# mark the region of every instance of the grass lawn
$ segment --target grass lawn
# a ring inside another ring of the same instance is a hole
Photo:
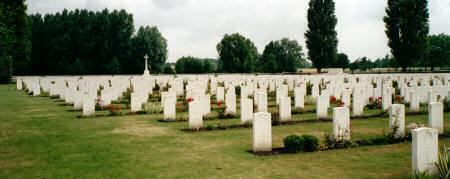
[[[191,133],[180,131],[188,126],[187,122],[162,123],[158,121],[163,115],[143,115],[89,118],[77,118],[82,112],[71,111],[72,107],[60,105],[57,100],[46,97],[32,97],[21,91],[15,91],[15,85],[0,85],[0,178],[334,178],[409,178],[411,171],[411,143],[380,146],[362,147],[347,149],[263,157],[254,155],[248,152],[252,149],[252,128],[245,128],[228,130]],[[324,132],[332,130],[332,122],[320,122],[273,127],[273,147],[283,147],[282,139],[289,134],[312,134],[322,139]],[[388,127],[388,118],[372,118],[351,121],[352,140],[354,140],[382,134]],[[427,123],[428,115],[406,116],[407,123],[414,122]],[[239,119],[218,121],[205,121],[203,125],[214,124],[239,124]],[[295,120],[310,119],[315,113],[293,115]],[[445,130],[450,131],[449,113],[445,117]],[[439,141],[440,145],[450,146],[450,137]]]

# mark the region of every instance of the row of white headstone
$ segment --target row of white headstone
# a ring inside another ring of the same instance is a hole
[[[200,97],[204,98],[209,85],[210,94],[216,94],[217,101],[225,101],[226,113],[236,114],[236,101],[235,86],[241,86],[241,99],[245,99],[253,93],[253,101],[258,107],[258,111],[267,111],[267,101],[263,99],[266,105],[259,105],[258,101],[260,92],[265,92],[267,97],[267,91],[276,91],[276,102],[280,108],[279,114],[282,121],[290,119],[290,98],[287,91],[294,90],[294,108],[304,108],[307,82],[312,84],[312,98],[316,98],[316,110],[317,118],[326,118],[329,105],[329,97],[333,95],[337,98],[342,100],[344,107],[353,107],[353,116],[362,116],[364,107],[368,102],[370,97],[382,96],[383,109],[387,110],[392,104],[392,96],[395,92],[392,83],[395,79],[401,89],[401,93],[405,93],[405,100],[411,101],[411,112],[418,112],[420,103],[424,101],[423,94],[428,94],[427,102],[441,101],[449,94],[448,75],[437,76],[423,75],[409,75],[399,76],[369,77],[364,75],[354,76],[309,76],[305,77],[293,76],[263,76],[270,80],[264,80],[259,76],[246,76],[243,80],[241,76],[230,75],[222,75],[217,77],[209,76],[188,76],[180,78],[173,78],[165,76],[159,77],[122,76],[116,77],[99,76],[78,78],[74,77],[59,78],[55,77],[18,77],[17,82],[17,88],[22,89],[23,81],[34,95],[39,95],[41,90],[49,91],[51,95],[58,95],[68,103],[74,103],[74,109],[78,110],[82,107],[84,115],[95,115],[95,100],[100,101],[102,105],[108,105],[113,100],[120,98],[123,92],[133,87],[131,102],[131,111],[136,112],[142,110],[142,105],[147,102],[148,96],[157,83],[161,88],[170,86],[167,92],[174,92],[176,97],[184,95],[194,98]],[[174,119],[173,100],[167,105],[167,115],[165,119],[170,120]],[[434,86],[429,86],[428,81],[423,79],[432,79]],[[374,82],[376,86],[365,82],[366,78],[370,82]],[[218,82],[223,83],[224,87],[219,87]],[[99,97],[96,92],[102,88]],[[184,88],[187,81],[186,92]],[[424,86],[415,85],[420,84]]]

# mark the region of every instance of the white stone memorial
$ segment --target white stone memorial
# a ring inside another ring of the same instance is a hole
[[[241,124],[247,124],[252,123],[253,115],[253,100],[251,99],[241,99],[240,103],[241,103],[240,109],[241,119]]]
[[[437,129],[439,134],[443,134],[444,132],[444,123],[443,119],[444,115],[443,103],[437,102],[433,102],[428,104],[428,119],[429,127]]]
[[[271,118],[271,114],[267,112],[259,112],[254,114],[253,123],[253,152],[265,152],[272,151],[272,139]]]
[[[345,107],[335,107],[337,108],[333,108],[333,134],[336,139],[341,140],[350,140],[350,119],[349,108]]]
[[[405,105],[401,104],[392,104],[389,110],[389,115],[390,131],[393,132],[394,137],[399,138],[400,138],[404,137],[405,133]]]
[[[432,176],[436,176],[438,171],[436,165],[434,164],[438,162],[438,151],[439,153],[438,144],[438,133],[437,129],[429,128],[421,128],[412,130],[412,165],[413,173],[420,173],[427,172],[428,175]]]
[[[289,97],[282,97],[278,99],[280,100],[279,108],[279,113],[280,121],[290,121],[292,119],[291,114],[291,98]]]

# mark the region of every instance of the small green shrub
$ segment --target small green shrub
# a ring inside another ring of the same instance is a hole
[[[163,113],[163,108],[161,104],[162,103],[156,102],[154,103],[146,103],[144,106],[144,111],[148,114],[159,114]]]
[[[217,119],[217,116],[216,116],[212,114],[208,114],[204,116],[203,115],[203,120],[213,120]]]
[[[303,138],[304,146],[304,151],[308,152],[312,152],[316,150],[318,148],[319,144],[319,139],[317,137],[310,135],[302,135],[301,137]]]
[[[351,142],[348,140],[341,139],[335,138],[332,134],[326,133],[324,137],[323,145],[324,145],[323,149],[336,149],[349,148],[351,146]]]
[[[188,121],[188,119],[189,119],[187,114],[181,114],[176,116],[176,121],[183,122]]]
[[[209,131],[210,131],[214,130],[214,126],[212,125],[207,125],[206,129]]]
[[[304,138],[300,136],[296,135],[292,135],[285,137],[283,140],[285,148],[288,152],[292,153],[296,153],[304,150]]]

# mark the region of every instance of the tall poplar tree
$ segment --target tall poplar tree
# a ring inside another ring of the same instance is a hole
[[[337,19],[335,15],[335,4],[333,0],[310,0],[309,7],[307,15],[308,23],[308,29],[305,35],[306,42],[306,46],[308,49],[308,56],[310,60],[313,64],[319,73],[322,68],[329,67],[336,61],[337,55],[337,46],[338,42],[337,35],[335,28],[337,24]]]
[[[428,45],[427,38],[429,31],[428,18],[429,20],[428,4],[428,0],[388,0],[388,5],[386,9],[386,15],[384,18],[386,29],[386,34],[389,40],[388,45],[391,49],[391,52],[395,59],[398,66],[401,67],[403,72],[407,71],[407,67],[413,66],[415,63],[422,62],[428,51]]]
[[[8,82],[11,77],[11,73],[17,75],[26,73],[29,60],[30,47],[31,45],[28,38],[29,34],[29,30],[27,26],[27,18],[26,11],[27,7],[24,0],[2,0],[0,3],[0,81],[4,82]]]

